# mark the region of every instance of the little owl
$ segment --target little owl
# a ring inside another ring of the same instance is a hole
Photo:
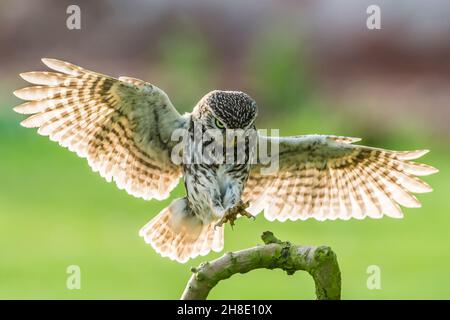
[[[113,78],[56,59],[42,59],[43,63],[57,72],[29,72],[21,74],[23,79],[37,85],[14,91],[17,97],[30,101],[14,108],[15,112],[32,115],[21,123],[24,127],[37,127],[39,133],[87,159],[90,166],[108,181],[114,181],[120,189],[124,189],[131,195],[145,199],[165,199],[183,176],[187,196],[175,200],[142,228],[139,234],[160,254],[183,263],[192,258],[222,249],[224,244],[224,222],[233,223],[238,215],[251,217],[262,211],[268,220],[343,219],[388,216],[398,218],[402,217],[401,205],[405,207],[419,207],[420,203],[411,193],[431,192],[431,187],[416,177],[438,172],[435,168],[411,161],[425,154],[428,150],[406,151],[393,151],[352,144],[360,139],[329,135],[311,135],[287,137],[271,137],[257,134],[257,145],[253,146],[246,137],[242,162],[173,162],[173,150],[180,143],[171,137],[176,130],[186,130],[188,138],[181,147],[181,154],[190,152],[194,147],[194,128],[197,124],[202,132],[212,129],[221,131],[239,130],[244,134],[256,130],[257,104],[248,94],[236,91],[213,91],[205,95],[190,112],[180,116],[163,90],[149,83],[130,77]],[[264,174],[261,161],[250,161],[260,145],[269,147],[274,144],[278,146],[276,161],[278,171]],[[201,142],[205,148],[212,143],[207,139]]]

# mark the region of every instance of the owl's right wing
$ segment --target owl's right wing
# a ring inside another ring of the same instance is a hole
[[[53,59],[43,59],[44,64],[58,72],[29,72],[21,74],[22,78],[31,83],[39,85],[21,89],[14,92],[17,97],[30,101],[14,108],[17,113],[33,114],[21,123],[24,127],[37,127],[39,134],[48,136],[52,140],[87,159],[90,166],[108,181],[113,180],[120,189],[125,189],[129,194],[146,199],[163,199],[168,197],[171,190],[176,186],[181,175],[181,168],[173,163],[170,158],[172,148],[175,143],[170,140],[173,130],[187,126],[188,118],[179,114],[163,91],[149,83],[134,78],[122,77],[118,79],[87,70],[69,63]]]

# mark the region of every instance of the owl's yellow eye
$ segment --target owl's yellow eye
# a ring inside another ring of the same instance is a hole
[[[224,129],[225,126],[224,125],[221,121],[216,118],[215,120],[215,124],[217,128],[222,129]]]

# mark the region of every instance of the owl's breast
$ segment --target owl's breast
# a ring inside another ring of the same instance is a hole
[[[249,164],[242,164],[240,165],[222,165],[218,168],[216,173],[219,186],[222,196],[224,196],[227,191],[232,185],[245,183],[249,174]]]
[[[242,189],[249,174],[249,164],[235,165],[214,165],[192,164],[184,166],[184,175],[185,187],[189,204],[193,213],[199,216],[207,217],[212,215],[212,211],[216,208],[223,207],[224,201],[230,193],[230,190],[237,190],[235,193]],[[241,194],[236,194],[237,198]]]

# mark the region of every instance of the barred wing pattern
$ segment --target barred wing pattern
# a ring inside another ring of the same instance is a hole
[[[277,220],[281,221],[314,218],[318,220],[355,218],[360,219],[367,217],[380,218],[384,215],[401,219],[403,215],[399,205],[406,207],[419,207],[420,203],[412,193],[423,193],[433,191],[429,185],[416,177],[434,173],[438,170],[427,165],[409,161],[420,157],[429,151],[425,150],[409,151],[392,151],[351,144],[360,139],[354,138],[318,135],[276,138],[262,137],[270,147],[270,143],[279,143],[279,171],[270,175],[263,175],[261,171],[262,165],[253,165],[242,199],[250,202],[249,213],[256,214],[262,211],[269,221]]]
[[[120,189],[125,189],[129,194],[146,199],[165,199],[176,185],[181,175],[181,169],[170,161],[170,151],[171,147],[170,136],[173,130],[187,125],[187,119],[178,113],[162,90],[141,80],[125,77],[117,79],[84,69],[66,62],[53,59],[43,59],[44,64],[58,72],[29,72],[21,74],[22,78],[31,83],[39,85],[21,89],[14,92],[17,97],[29,101],[13,109],[19,113],[32,115],[21,123],[24,127],[37,127],[39,134],[48,136],[52,140],[86,158],[90,166],[108,181],[114,181]]]

